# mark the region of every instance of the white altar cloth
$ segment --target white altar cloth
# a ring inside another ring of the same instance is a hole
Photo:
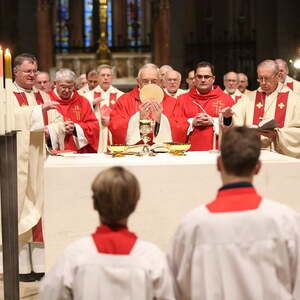
[[[105,154],[92,154],[72,155],[64,157],[58,156],[49,156],[45,166],[45,188],[44,227],[46,254],[46,269],[51,266],[65,247],[73,241],[94,231],[98,223],[97,213],[93,210],[90,186],[95,176],[102,170],[111,166],[121,165],[132,171],[137,177],[141,185],[141,199],[136,211],[130,220],[129,229],[135,232],[140,237],[155,243],[164,250],[168,249],[171,238],[181,218],[189,211],[198,205],[213,200],[217,190],[221,185],[215,162],[218,154],[206,152],[188,152],[186,156],[179,157],[166,154],[160,154],[155,157],[143,157],[127,156],[119,158],[114,158]],[[261,172],[255,179],[254,184],[260,194],[284,203],[300,211],[299,189],[300,179],[300,160],[267,151],[262,151],[261,158],[263,165]]]

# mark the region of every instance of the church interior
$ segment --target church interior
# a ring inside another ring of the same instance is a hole
[[[281,1],[277,0],[226,0],[222,1],[202,0],[28,0],[0,0],[0,47],[10,49],[13,57],[23,53],[30,53],[38,58],[38,71],[49,72],[52,78],[59,68],[70,68],[79,76],[91,68],[104,64],[111,64],[113,72],[113,85],[123,92],[127,92],[136,85],[136,78],[140,67],[147,63],[154,63],[159,67],[163,65],[169,65],[182,74],[181,89],[188,89],[185,79],[199,61],[210,61],[215,67],[217,85],[223,86],[223,75],[230,71],[246,73],[249,80],[249,89],[254,90],[258,88],[256,67],[261,60],[281,58],[288,62],[289,75],[300,81],[300,65],[295,64],[300,57],[300,0]],[[289,176],[290,164],[281,170],[272,166],[270,171],[283,172],[284,176],[292,178],[292,182],[286,183],[277,178],[270,183],[267,179],[269,170],[263,173],[263,178],[258,181],[259,186],[265,193],[269,192],[271,183],[275,188],[273,194],[282,195],[281,183],[287,191],[295,181],[298,165]],[[20,284],[20,299],[38,300],[38,282]],[[148,201],[153,187],[150,183],[155,174],[143,179],[148,188]],[[135,221],[137,225],[143,227],[144,219],[149,217],[144,215]],[[175,176],[164,171],[158,177],[169,176],[175,182]],[[0,300],[3,299],[3,281],[0,280]],[[51,188],[57,188],[54,180],[46,189],[50,193]],[[187,170],[180,169],[182,176],[190,174]],[[88,185],[89,176],[83,180],[82,186]],[[139,174],[143,177],[143,171],[134,166]],[[210,188],[214,188],[215,183],[206,182]],[[178,180],[177,190],[184,188]],[[292,207],[296,202],[293,195]],[[196,172],[191,165],[192,172]],[[146,212],[152,209],[147,207]],[[182,209],[180,205],[176,209]],[[60,168],[59,164],[54,167]]]
[[[53,71],[61,67],[70,67],[79,75],[91,66],[98,65],[101,22],[105,22],[107,33],[106,38],[110,53],[108,55],[110,62],[114,67],[117,84],[133,83],[140,65],[151,61],[159,66],[167,64],[181,72],[184,79],[189,70],[198,62],[203,60],[211,62],[216,66],[217,83],[221,84],[223,74],[231,70],[248,74],[251,89],[256,87],[255,65],[266,58],[282,58],[291,63],[290,71],[294,78],[298,76],[297,69],[293,68],[293,61],[300,56],[299,30],[300,22],[298,15],[300,6],[299,1],[294,0],[285,2],[268,0],[264,1],[254,0],[228,0],[224,1],[196,0],[107,0],[107,16],[101,16],[101,1],[93,0],[14,0],[8,1],[0,0],[0,39],[3,48],[10,48],[14,56],[24,52],[32,53],[38,57],[40,71]]]

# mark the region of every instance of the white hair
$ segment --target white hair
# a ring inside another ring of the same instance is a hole
[[[97,70],[100,74],[101,70],[105,69],[109,69],[112,70],[112,66],[111,66],[107,64],[102,64],[97,67]]]
[[[258,70],[260,68],[272,68],[273,70],[273,74],[275,74],[279,72],[280,71],[279,68],[278,64],[273,60],[269,59],[265,60],[258,64],[257,69]]]
[[[237,79],[237,81],[239,81],[239,77],[237,73],[233,71],[229,71],[231,72],[227,72],[223,77],[224,82],[226,80],[228,75],[231,74],[232,74],[236,75]]]
[[[143,65],[139,70],[137,78],[141,78],[141,74],[142,74],[144,70],[149,69],[151,69],[157,71],[159,77],[160,77],[159,70],[159,69],[155,64],[151,63],[146,63],[148,64]]]
[[[55,75],[55,80],[58,81],[65,80],[69,81],[73,81],[75,82],[76,77],[75,73],[71,70],[66,68],[61,68],[63,69],[58,70]]]
[[[167,79],[168,76],[167,75],[173,72],[176,73],[178,79],[181,83],[182,76],[181,73],[173,69],[172,70],[168,70],[165,74],[164,78]]]

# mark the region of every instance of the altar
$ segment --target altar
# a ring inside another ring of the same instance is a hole
[[[186,156],[179,157],[168,154],[160,154],[155,157],[142,157],[130,156],[115,158],[105,154],[89,154],[62,156],[49,156],[45,166],[45,188],[44,225],[46,260],[46,270],[50,268],[66,246],[76,239],[94,232],[99,223],[98,216],[92,205],[91,192],[91,184],[96,175],[105,168],[118,165],[126,167],[136,175],[141,185],[141,198],[136,211],[130,219],[129,228],[136,233],[139,237],[155,243],[162,249],[167,251],[173,234],[180,220],[187,212],[201,204],[209,202],[215,197],[217,189],[222,185],[216,166],[216,158],[218,154],[206,152],[188,152]],[[261,172],[255,179],[254,183],[259,193],[265,196],[284,203],[294,208],[300,212],[300,206],[298,192],[298,185],[300,181],[300,160],[264,150],[261,155],[263,166]]]

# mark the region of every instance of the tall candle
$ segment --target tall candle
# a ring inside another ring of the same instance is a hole
[[[12,73],[11,54],[9,50],[10,49],[6,49],[5,54],[5,82],[6,102],[6,132],[10,132],[15,128],[14,124],[15,124],[14,120],[13,99],[13,90]]]
[[[3,66],[3,51],[1,45],[0,48],[0,90],[4,88],[4,75],[3,71],[4,73]]]
[[[5,98],[4,90],[4,86],[3,61],[3,51],[1,45],[0,47],[0,135],[4,135],[5,133],[5,111],[6,111],[4,103],[4,96]]]

